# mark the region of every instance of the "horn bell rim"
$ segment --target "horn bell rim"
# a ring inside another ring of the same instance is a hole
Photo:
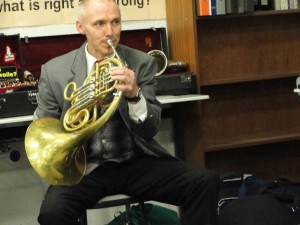
[[[49,184],[56,185],[72,185],[78,183],[84,176],[86,169],[86,155],[84,149],[80,144],[79,136],[76,132],[70,133],[64,129],[62,121],[51,117],[43,117],[32,122],[27,129],[25,136],[25,149],[29,162],[38,175]],[[57,152],[53,150],[58,149]]]

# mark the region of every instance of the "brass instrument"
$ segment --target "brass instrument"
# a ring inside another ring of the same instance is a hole
[[[176,61],[168,59],[167,58],[163,51],[159,50],[152,50],[147,53],[155,58],[157,65],[157,69],[156,76],[158,76],[162,74],[166,71],[169,73],[172,73],[183,72],[187,70],[188,66],[185,62],[181,61]]]
[[[28,159],[32,166],[39,176],[49,183],[55,185],[72,185],[78,183],[84,175],[86,170],[86,156],[82,143],[93,136],[107,121],[114,113],[118,106],[122,95],[122,91],[117,91],[114,87],[116,82],[111,80],[110,69],[113,66],[124,66],[121,60],[112,44],[111,40],[107,40],[117,58],[108,58],[100,62],[95,64],[95,70],[88,75],[82,86],[78,88],[74,82],[69,83],[64,90],[64,98],[71,102],[71,106],[65,114],[63,122],[55,118],[47,117],[40,118],[32,122],[27,129],[25,136],[25,147]],[[98,116],[99,106],[102,113],[100,117]]]
[[[156,61],[157,65],[157,69],[156,76],[158,76],[162,74],[166,69],[168,64],[168,61],[166,56],[163,51],[157,50],[152,50],[147,53],[148,54],[154,57]]]

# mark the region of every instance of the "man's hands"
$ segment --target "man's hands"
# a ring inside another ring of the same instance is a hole
[[[110,70],[112,80],[119,81],[115,86],[116,89],[123,92],[123,96],[127,98],[135,98],[138,91],[138,86],[136,82],[136,77],[134,71],[131,70],[126,67],[112,67]]]

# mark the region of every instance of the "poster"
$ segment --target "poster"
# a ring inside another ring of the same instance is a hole
[[[77,15],[78,0],[0,0],[0,28],[22,27],[33,26],[75,23]],[[166,15],[165,0],[115,0],[120,7],[123,21],[142,20],[165,19]]]

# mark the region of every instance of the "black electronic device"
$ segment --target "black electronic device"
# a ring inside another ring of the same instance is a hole
[[[159,95],[178,95],[189,94],[193,94],[197,93],[196,76],[193,74],[187,72],[185,73],[167,74],[159,76],[156,77],[157,83],[157,87],[156,94]]]
[[[37,104],[36,98],[37,88],[35,87],[31,87],[29,88],[33,90],[24,90],[16,91],[8,93],[4,93],[0,95],[0,118],[7,118],[12,117],[29,115],[33,115],[35,108],[36,110]]]

